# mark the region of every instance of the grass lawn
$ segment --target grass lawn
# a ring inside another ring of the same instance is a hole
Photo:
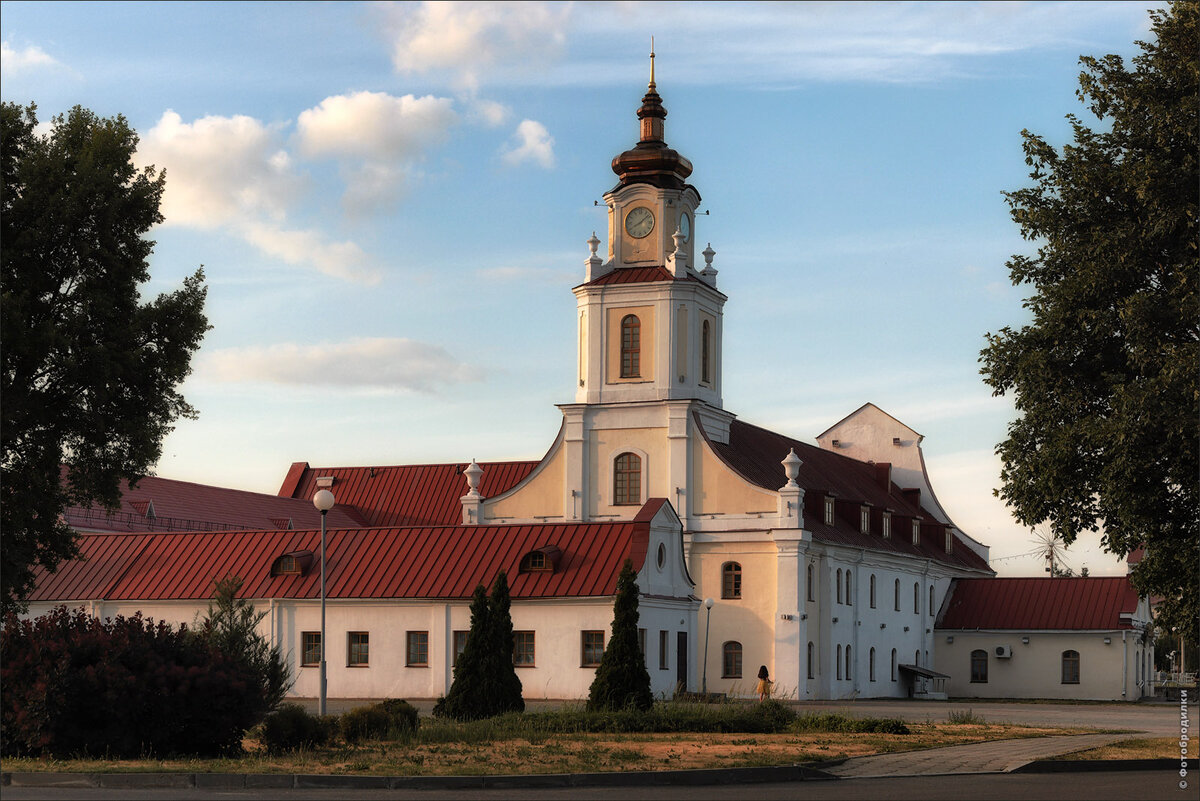
[[[1159,738],[1137,738],[1119,741],[1108,745],[1083,751],[1065,754],[1052,758],[1056,760],[1104,760],[1181,758],[1179,737],[1161,737]],[[1198,741],[1193,738],[1188,741],[1188,759],[1197,759],[1198,749]]]
[[[716,768],[795,764],[994,740],[1080,733],[1084,729],[1028,727],[1008,724],[932,722],[908,724],[910,734],[865,733],[824,730],[794,724],[781,731],[764,733],[694,732],[616,732],[554,731],[554,715],[543,719],[529,715],[463,724],[431,718],[422,719],[419,730],[404,740],[373,740],[351,745],[345,743],[282,754],[267,754],[254,739],[246,739],[244,757],[215,759],[196,758],[117,760],[98,758],[8,758],[0,761],[0,770],[15,772],[153,772],[302,773],[384,775],[482,775]],[[833,729],[842,716],[832,715],[825,720]]]

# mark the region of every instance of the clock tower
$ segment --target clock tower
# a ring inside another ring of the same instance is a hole
[[[704,264],[697,265],[696,212],[702,197],[687,180],[694,168],[689,160],[666,144],[664,123],[667,112],[656,89],[652,53],[650,82],[637,113],[640,137],[634,146],[614,157],[611,167],[619,182],[604,195],[608,216],[607,260],[599,257],[599,240],[593,235],[584,283],[573,290],[577,299],[579,330],[579,364],[576,403],[600,404],[693,399],[718,410],[721,406],[721,350],[724,295],[717,290],[712,247],[703,249]]]

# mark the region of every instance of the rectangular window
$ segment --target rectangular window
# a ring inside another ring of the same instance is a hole
[[[604,650],[604,632],[600,630],[590,630],[581,632],[582,647],[581,666],[586,667],[596,667],[600,665]]]
[[[533,631],[514,631],[514,639],[513,662],[516,667],[535,667],[535,635]]]
[[[638,630],[639,650],[644,662],[646,654],[646,650],[647,630],[644,628],[639,628]]]
[[[369,665],[369,632],[349,632],[348,639],[348,666],[355,667],[364,667]]]
[[[408,631],[407,635],[406,662],[407,666],[413,666],[428,667],[428,631]]]
[[[659,670],[669,670],[669,632],[666,630],[659,630]]]
[[[465,630],[453,630],[453,644],[452,667],[456,666],[459,659],[465,648],[467,637],[469,632]]]
[[[307,631],[302,633],[302,657],[301,666],[319,666],[321,658],[321,636],[320,632]]]
[[[1063,651],[1061,664],[1062,684],[1080,684],[1080,660],[1079,653],[1073,650]]]

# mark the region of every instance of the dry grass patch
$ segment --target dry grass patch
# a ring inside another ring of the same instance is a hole
[[[257,744],[247,740],[248,755],[239,759],[123,760],[83,759],[69,760],[5,759],[0,765],[4,771],[67,772],[160,772],[299,773],[393,775],[462,775],[664,770],[740,767],[803,763],[995,740],[1077,733],[1078,729],[1024,727],[1005,724],[959,725],[944,723],[911,723],[909,735],[831,732],[619,734],[562,734],[530,739],[516,737],[479,742],[375,742],[274,756],[253,750]]]
[[[1134,738],[1087,750],[1059,755],[1053,760],[1113,760],[1136,759],[1177,759],[1181,758],[1179,737],[1161,737],[1159,738]],[[1188,759],[1196,759],[1200,745],[1194,738],[1188,741]]]

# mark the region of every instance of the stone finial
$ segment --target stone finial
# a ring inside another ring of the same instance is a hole
[[[589,282],[599,277],[602,266],[602,260],[598,254],[598,248],[601,242],[596,235],[594,230],[587,242],[589,249],[589,258],[585,261],[586,271],[585,281]]]
[[[478,489],[481,477],[484,471],[473,458],[471,463],[463,470],[463,474],[466,478],[469,489],[468,496],[473,497],[479,497],[479,493]]]
[[[590,258],[594,259],[598,258],[598,249],[600,242],[594,230],[587,242],[590,252]]]
[[[798,487],[797,480],[800,468],[803,463],[793,449],[789,449],[789,454],[780,462],[784,466],[787,479],[786,487]]]
[[[675,248],[674,255],[677,260],[682,261],[686,259],[686,252],[684,248],[684,243],[686,238],[678,226],[672,236],[675,244]]]
[[[711,243],[708,243],[704,251],[702,251],[705,261],[705,267],[701,274],[704,275],[711,275],[715,276],[718,272],[712,265],[713,257],[717,254],[711,247]]]

